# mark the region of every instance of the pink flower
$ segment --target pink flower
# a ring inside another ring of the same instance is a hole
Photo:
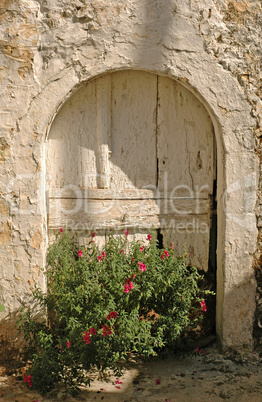
[[[66,343],[68,348],[72,347],[71,346],[71,342],[69,341],[67,342]]]
[[[133,274],[133,280],[136,276],[136,274]]]
[[[82,251],[80,249],[78,252],[78,256],[79,258],[83,257]]]
[[[130,289],[129,291],[129,284],[125,283],[127,284],[124,284],[124,289],[125,287],[124,292],[125,293],[129,293]]]
[[[120,379],[118,377],[116,380],[116,384],[122,384],[122,382],[118,380]]]
[[[124,256],[125,254],[125,253],[123,249],[121,249],[120,251]]]
[[[121,389],[121,387],[117,385],[115,386],[117,389]]]
[[[207,310],[207,308],[204,300],[200,302],[201,308],[202,311],[206,312]]]
[[[32,375],[27,376],[26,374],[24,377],[24,382],[26,382],[30,388],[31,386],[32,388]]]
[[[171,245],[172,250],[174,250],[174,244]]]
[[[161,259],[164,260],[165,258],[170,256],[167,250],[163,250],[163,255],[162,253]]]
[[[111,311],[113,312],[110,312],[106,318],[108,320],[110,320],[112,318],[117,318],[117,312],[115,311]]]
[[[146,265],[144,264],[140,261],[138,262],[139,270],[143,272],[144,271],[146,271]]]
[[[147,239],[150,243],[151,241],[153,237],[153,236],[148,234],[147,237]]]
[[[140,253],[141,252],[143,251],[145,247],[143,246],[142,245],[139,249]]]
[[[97,260],[100,261],[102,260],[102,257],[101,256],[97,256]]]
[[[159,385],[161,382],[161,380],[159,379],[154,380],[157,382],[155,383]]]
[[[107,257],[106,256],[106,253],[104,252],[101,253],[103,258]]]
[[[63,231],[62,227],[61,229],[60,227],[59,232],[62,233]]]
[[[134,288],[133,283],[131,281],[129,284],[129,290],[135,289]]]
[[[129,234],[129,231],[128,230],[124,230],[124,231],[126,238]]]

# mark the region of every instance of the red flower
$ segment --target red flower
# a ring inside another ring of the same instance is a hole
[[[60,227],[59,232],[62,233],[63,231],[62,227],[61,229]]]
[[[78,252],[78,257],[83,257],[82,251],[80,249]]]
[[[122,382],[118,380],[120,379],[118,377],[116,380],[116,384],[122,384]]]
[[[205,350],[203,349],[201,349],[197,346],[195,350],[196,354],[197,353],[205,354]]]
[[[26,382],[30,388],[31,386],[32,388],[32,375],[27,376],[26,374],[24,377],[24,382]]]
[[[156,381],[156,384],[160,384],[161,382],[161,380],[159,379],[154,380]]]
[[[120,251],[124,256],[125,254],[125,253],[123,249],[121,249]]]
[[[106,256],[106,253],[104,252],[101,253],[103,258],[107,257]]]
[[[140,253],[141,252],[143,251],[145,247],[143,246],[142,245],[139,249]]]
[[[101,256],[97,256],[97,260],[100,261],[102,260],[102,257]]]
[[[107,336],[112,334],[111,329],[109,326],[103,325],[102,324],[103,332],[103,336],[106,337],[107,337]]]
[[[110,312],[106,318],[108,320],[110,320],[112,318],[117,318],[117,312],[115,311],[111,311],[113,312]]]
[[[129,234],[129,231],[128,230],[124,230],[124,231],[126,238]]]
[[[66,343],[68,348],[72,347],[71,346],[71,342],[69,341],[67,342]]]
[[[89,329],[89,333],[93,335],[96,335],[97,333],[96,329],[93,327]]]
[[[92,238],[94,238],[96,234],[95,232],[91,234],[92,236]]]
[[[90,344],[91,343],[90,338],[90,333],[89,333],[86,331],[84,331],[84,333],[83,340],[87,343],[85,344]]]
[[[148,234],[147,237],[147,239],[150,243],[151,241],[153,237],[153,236]]]
[[[129,284],[129,290],[135,289],[134,288],[133,283],[131,281]]]

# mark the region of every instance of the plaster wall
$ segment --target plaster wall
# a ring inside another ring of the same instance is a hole
[[[224,347],[252,347],[255,311],[256,285],[254,270],[254,256],[257,262],[261,254],[261,198],[259,153],[261,149],[261,89],[260,85],[261,37],[261,0],[246,1],[226,0],[121,0],[117,1],[103,0],[84,1],[64,0],[2,0],[0,7],[0,77],[1,87],[0,110],[1,127],[0,182],[0,246],[1,269],[0,300],[6,310],[0,313],[2,318],[9,317],[18,309],[20,300],[26,300],[30,293],[30,285],[34,282],[45,288],[44,277],[41,270],[44,266],[47,242],[45,192],[45,143],[53,120],[62,104],[86,81],[101,74],[124,69],[143,70],[170,77],[184,85],[202,102],[211,117],[215,130],[217,150],[218,204],[217,295],[217,331]]]

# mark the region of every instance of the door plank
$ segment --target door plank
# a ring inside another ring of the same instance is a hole
[[[214,141],[213,126],[210,118],[204,107],[194,95],[180,84],[165,77],[158,77],[158,96],[157,149],[159,177],[158,182],[159,191],[177,195],[180,191],[187,192],[192,198],[207,197],[213,193],[214,167]],[[210,203],[205,211],[206,219],[199,220],[197,214],[194,220],[188,222],[188,214],[184,218],[184,227],[182,222],[174,227],[167,222],[166,227],[161,228],[164,243],[169,244],[173,243],[178,254],[183,254],[184,246],[186,246],[189,254],[189,263],[205,270],[208,268],[210,229]]]
[[[214,163],[213,159],[214,155],[213,149],[214,145],[214,139],[212,122],[205,108],[200,102],[192,93],[177,82],[166,77],[160,76],[158,80],[158,92],[159,102],[158,107],[157,152],[159,163],[159,171],[158,184],[160,191],[166,188],[170,191],[180,185],[184,186],[193,191],[199,191],[199,189],[207,189],[208,194],[213,194],[213,167]]]
[[[111,155],[111,74],[103,77],[98,78],[95,82],[96,88],[96,118],[97,126],[96,124],[97,146],[97,175],[98,173],[97,182],[99,188],[106,189],[110,187],[111,171],[111,165],[109,160]]]
[[[155,141],[156,123],[156,93],[157,79],[155,75],[146,72],[136,71],[123,71],[112,74],[112,155],[111,159],[112,167],[111,189],[138,188],[144,188],[155,189],[156,181],[156,145]]]

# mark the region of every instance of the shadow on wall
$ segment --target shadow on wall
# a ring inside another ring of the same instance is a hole
[[[4,373],[9,375],[11,374],[20,372],[22,367],[24,367],[25,363],[27,359],[24,347],[25,347],[25,342],[23,338],[16,327],[16,323],[19,316],[19,311],[10,314],[2,320],[1,318],[0,327],[0,347],[1,351],[0,356],[0,366],[4,369]]]

